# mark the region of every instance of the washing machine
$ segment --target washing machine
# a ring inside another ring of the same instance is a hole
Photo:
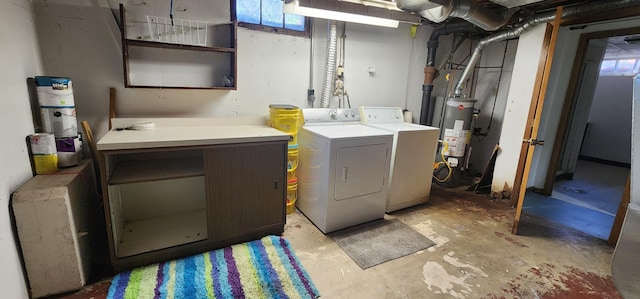
[[[304,125],[298,133],[299,161],[297,172],[298,182],[298,196],[296,207],[323,232],[327,233],[384,217],[389,182],[388,178],[393,140],[393,133],[361,124],[359,111],[355,109],[303,108]]]
[[[360,106],[361,122],[365,125],[391,132],[393,136],[393,141],[390,170],[389,174],[390,188],[386,202],[386,211],[391,212],[423,203],[428,201],[430,195],[434,160],[437,148],[439,133],[438,128],[403,122],[403,110],[398,107],[372,107]]]

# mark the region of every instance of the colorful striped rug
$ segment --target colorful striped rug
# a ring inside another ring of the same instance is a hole
[[[132,298],[272,298],[319,298],[319,293],[286,239],[276,236],[268,236],[261,239],[180,259],[139,268],[116,275],[113,279],[108,294],[107,299]]]

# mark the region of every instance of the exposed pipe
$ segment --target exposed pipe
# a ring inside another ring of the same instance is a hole
[[[313,108],[315,100],[315,93],[313,83],[314,85],[314,68],[315,58],[314,60],[315,54],[314,48],[313,25],[313,21],[309,22],[310,42],[310,60],[309,83],[309,87],[307,93],[307,99],[310,107]]]
[[[461,23],[447,24],[434,30],[427,44],[427,59],[424,71],[425,75],[422,89],[423,91],[420,118],[420,124],[425,125],[432,125],[433,117],[433,110],[435,106],[435,102],[431,98],[433,87],[433,81],[436,75],[435,61],[436,59],[436,52],[439,42],[439,38],[441,35],[445,35],[457,32],[468,32],[476,30],[474,25],[464,22],[459,22]]]
[[[396,6],[403,10],[417,13],[433,22],[439,23],[451,17],[459,17],[473,24],[486,31],[493,31],[497,30],[506,24],[518,9],[511,9],[502,8],[494,9],[489,9],[478,4],[470,0],[396,0]]]
[[[495,42],[519,37],[523,33],[529,30],[537,24],[550,22],[555,19],[555,11],[552,11],[544,13],[540,13],[508,30],[480,39],[474,49],[467,65],[457,83],[453,92],[453,96],[462,96],[462,92],[465,82],[469,77],[479,59],[483,49],[489,44]],[[563,9],[562,18],[571,17],[581,17],[633,6],[640,5],[640,0],[617,0],[615,1],[599,1]]]
[[[448,4],[452,7],[450,16],[462,18],[486,31],[494,31],[499,29],[506,24],[517,10],[518,9],[508,9],[504,8],[494,9],[489,9],[469,0],[454,0]]]
[[[332,82],[334,78],[335,74],[336,63],[337,43],[337,26],[335,21],[329,21],[328,26],[328,33],[327,48],[325,68],[325,74],[323,82],[322,92],[321,97],[321,108],[328,108],[330,102]]]

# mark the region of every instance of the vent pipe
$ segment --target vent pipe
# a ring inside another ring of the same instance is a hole
[[[439,43],[439,36],[459,32],[468,32],[477,31],[475,26],[466,22],[459,22],[461,23],[450,24],[446,24],[438,28],[433,31],[427,44],[427,58],[426,65],[424,69],[424,80],[422,88],[423,92],[422,97],[422,101],[420,117],[420,124],[425,125],[432,125],[433,115],[433,111],[435,106],[435,102],[431,98],[433,87],[433,83],[434,79],[437,75],[437,70],[435,66],[436,53]]]
[[[451,16],[461,18],[473,24],[486,31],[494,31],[499,29],[506,24],[517,10],[518,9],[507,9],[501,8],[492,10],[477,4],[469,0],[453,0],[450,4],[451,8]]]
[[[337,48],[337,28],[336,21],[328,21],[328,29],[327,50],[325,64],[325,70],[322,89],[321,98],[321,108],[328,108],[330,104],[330,100],[332,93],[332,84],[334,79],[335,73],[336,64]]]
[[[536,25],[542,23],[546,23],[555,19],[555,11],[552,11],[544,13],[538,14],[508,30],[480,39],[474,49],[465,69],[464,70],[453,91],[453,95],[458,97],[462,96],[462,92],[466,80],[468,79],[480,58],[482,51],[488,44],[499,41],[516,38]],[[617,0],[615,1],[600,1],[577,6],[570,7],[563,10],[562,18],[571,17],[582,17],[619,9],[640,5],[640,0]]]
[[[486,31],[493,31],[497,30],[506,24],[518,9],[508,9],[504,8],[494,9],[489,9],[478,4],[470,0],[396,0],[396,6],[403,10],[417,13],[429,20],[433,22],[439,23],[451,17],[459,17],[473,24]]]

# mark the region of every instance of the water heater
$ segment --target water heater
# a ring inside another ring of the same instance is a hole
[[[471,127],[473,118],[474,106],[475,101],[464,97],[451,97],[446,100],[444,116],[442,121],[441,134],[440,139],[443,140],[436,158],[439,162],[434,174],[438,183],[443,186],[450,187],[456,187],[460,185],[466,149],[471,137]]]

